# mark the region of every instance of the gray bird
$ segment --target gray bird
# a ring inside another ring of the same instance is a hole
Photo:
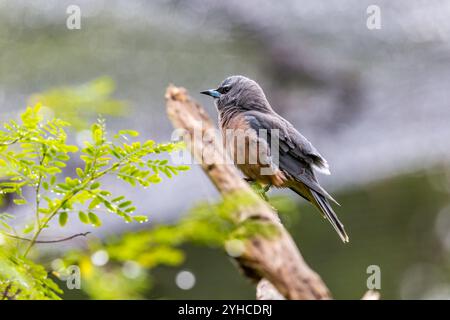
[[[249,180],[280,188],[289,188],[316,206],[331,224],[344,242],[348,242],[349,238],[337,216],[330,205],[329,200],[339,205],[320,185],[315,175],[315,170],[329,175],[329,167],[327,162],[310,142],[294,128],[292,124],[275,112],[270,105],[261,87],[254,81],[246,77],[237,75],[226,78],[217,89],[203,91],[200,93],[213,97],[219,114],[219,122],[225,142],[231,132],[245,132],[245,143],[236,142],[236,138],[226,142],[231,149],[231,155],[237,166]],[[277,133],[278,163],[274,163],[270,148],[274,145],[272,137]],[[272,168],[270,174],[264,173],[263,169]],[[252,152],[256,154],[256,161],[249,161],[255,157]],[[245,157],[240,156],[238,152],[244,152]],[[268,132],[262,135],[261,132]]]

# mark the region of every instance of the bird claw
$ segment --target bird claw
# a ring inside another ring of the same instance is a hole
[[[267,185],[263,187],[260,183],[252,179],[248,178],[244,178],[250,185],[254,192],[255,192],[262,197],[265,201],[269,201],[269,200],[266,194],[270,189],[272,185],[270,184]]]
[[[264,188],[263,190],[265,194],[266,193],[270,190],[270,188],[273,186],[271,184],[267,184]]]

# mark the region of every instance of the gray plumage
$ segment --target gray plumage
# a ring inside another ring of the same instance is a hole
[[[278,129],[279,139],[279,164],[270,164],[277,168],[278,172],[269,177],[259,174],[261,166],[250,165],[249,163],[236,163],[248,178],[265,183],[272,184],[278,187],[285,187],[289,188],[315,205],[332,225],[344,242],[348,242],[348,237],[342,224],[334,212],[328,200],[337,203],[320,185],[315,175],[315,170],[329,175],[329,167],[327,162],[320,154],[315,147],[286,120],[279,115],[273,110],[260,86],[254,81],[243,76],[231,76],[224,80],[217,89],[204,91],[202,93],[213,97],[219,113],[219,121],[222,131],[242,129],[251,131],[250,138],[258,142],[258,148],[263,148],[270,160],[271,129]],[[267,129],[268,137],[262,137],[258,135],[260,129]]]

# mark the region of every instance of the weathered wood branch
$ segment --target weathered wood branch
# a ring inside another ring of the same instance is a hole
[[[311,269],[305,262],[291,237],[280,222],[277,213],[264,201],[259,197],[241,177],[234,165],[224,163],[225,156],[223,148],[216,138],[216,132],[215,127],[203,108],[190,97],[185,89],[169,85],[165,95],[168,115],[175,128],[182,129],[185,142],[196,160],[200,163],[203,169],[220,193],[224,196],[239,194],[247,194],[254,198],[253,205],[244,207],[235,215],[236,223],[250,219],[273,225],[277,231],[277,237],[270,237],[254,236],[245,243],[245,249],[236,259],[246,275],[260,282],[258,286],[258,298],[265,299],[279,299],[281,295],[288,299],[331,299],[330,292],[318,274]]]
[[[63,242],[71,240],[78,237],[85,237],[91,233],[92,232],[86,232],[82,233],[78,233],[71,236],[60,239],[52,240],[38,240],[34,241],[34,243],[39,244],[50,244]],[[32,239],[25,238],[10,234],[4,234],[5,236],[16,239],[24,241],[32,242]]]

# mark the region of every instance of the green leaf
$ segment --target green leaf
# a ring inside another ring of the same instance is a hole
[[[128,207],[125,211],[127,213],[133,213],[136,209],[136,207],[134,206],[130,206],[132,207]]]
[[[62,172],[59,168],[55,167],[50,167],[49,169],[48,167],[46,171],[51,175],[55,175]]]
[[[64,148],[66,152],[69,152],[74,153],[78,151],[78,147],[74,146],[66,145],[68,146],[64,146],[66,147]]]
[[[76,172],[78,176],[78,177],[83,178],[84,176],[84,171],[80,168],[76,168]]]
[[[146,222],[148,221],[148,217],[146,216],[133,216],[132,218],[137,222],[142,223]]]
[[[108,210],[112,212],[116,212],[117,210],[110,202],[106,201],[103,202],[103,203]]]
[[[93,190],[98,188],[99,186],[100,188],[100,183],[98,182],[93,182],[95,183],[91,184],[90,189]]]
[[[124,199],[126,197],[122,196],[118,196],[120,197],[115,197],[117,198],[112,199],[112,202],[118,202]]]
[[[100,145],[102,144],[104,139],[103,135],[103,131],[101,125],[97,124],[93,124],[91,129],[92,131],[92,137],[96,145]]]
[[[82,211],[78,211],[80,212],[78,213],[79,219],[82,223],[89,224],[89,219],[87,215]]]
[[[93,199],[90,204],[88,208],[89,209],[93,209],[97,207],[101,202],[101,200],[97,197]]]
[[[27,224],[26,226],[25,224],[25,228],[21,231],[25,234],[27,234],[34,230],[34,225],[32,224]]]
[[[59,214],[59,223],[61,227],[62,225],[62,227],[66,225],[68,218],[68,213],[65,211],[64,211]]]
[[[17,205],[22,205],[27,204],[27,201],[24,199],[14,199],[13,202]]]
[[[66,161],[70,160],[70,157],[66,154],[59,154],[61,155],[57,155],[56,159],[57,157],[57,159],[62,161]]]
[[[64,190],[71,190],[71,186],[69,184],[65,183],[59,183],[61,184],[57,184],[57,187]]]
[[[5,229],[9,231],[13,230],[12,229],[12,227],[8,225],[5,221],[0,220],[0,225]]]
[[[131,137],[135,137],[139,136],[139,133],[137,131],[133,130],[120,130],[119,133],[121,135],[129,135]]]
[[[89,220],[93,226],[97,227],[101,226],[101,221],[95,213],[91,212],[88,213]]]
[[[66,164],[64,162],[60,161],[54,161],[53,164],[58,167],[66,167]]]
[[[119,204],[119,208],[124,208],[132,204],[132,201],[126,201],[124,202],[123,202]]]

